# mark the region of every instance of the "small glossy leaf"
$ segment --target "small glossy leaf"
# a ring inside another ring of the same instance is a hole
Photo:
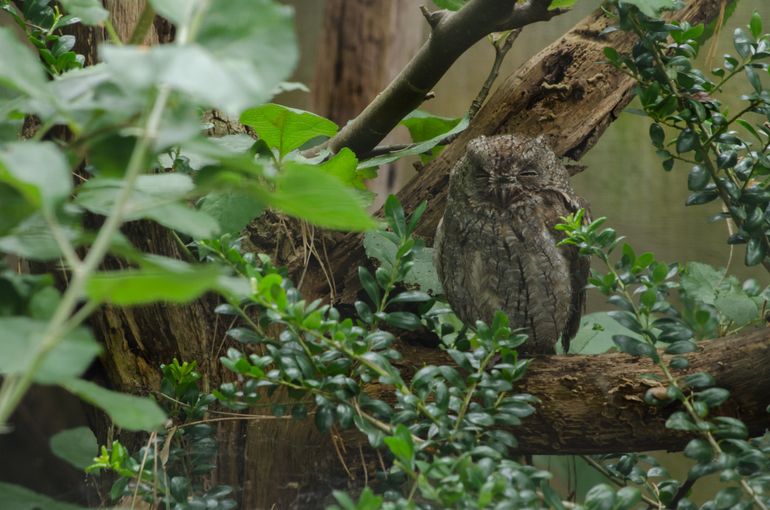
[[[622,352],[636,356],[647,356],[655,358],[657,357],[657,352],[655,348],[646,342],[624,335],[613,335],[613,341]]]
[[[698,135],[690,128],[685,128],[680,134],[677,140],[676,145],[676,149],[678,153],[683,153],[688,152],[694,149],[697,143],[698,139]]]
[[[766,246],[761,238],[753,237],[748,240],[746,251],[745,262],[747,266],[757,265],[763,261],[766,255]]]

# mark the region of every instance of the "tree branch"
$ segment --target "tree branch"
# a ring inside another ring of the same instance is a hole
[[[523,3],[518,3],[512,0],[472,0],[457,12],[422,13],[430,20],[432,30],[429,38],[412,60],[386,88],[354,119],[329,141],[328,146],[334,153],[346,146],[358,154],[368,153],[395,127],[402,118],[421,104],[426,96],[459,56],[483,37],[493,32],[516,29],[535,22],[547,20],[562,12],[558,10],[547,10],[551,0],[529,0]]]
[[[680,451],[694,435],[664,428],[669,414],[681,408],[677,402],[659,408],[645,403],[643,398],[646,391],[658,383],[645,376],[659,371],[650,360],[617,353],[592,356],[544,356],[533,359],[524,378],[513,391],[533,394],[542,401],[535,414],[523,420],[523,424],[512,429],[519,442],[518,452],[526,454],[588,454],[667,449]],[[686,354],[691,366],[685,373],[706,371],[715,377],[717,386],[729,389],[732,398],[712,414],[741,418],[753,436],[761,435],[770,425],[770,414],[765,410],[770,402],[770,327],[720,339],[701,342],[699,352]],[[453,364],[452,359],[443,351],[404,344],[401,349],[406,365],[401,368],[411,375],[424,365]],[[385,400],[392,390],[376,387],[368,393]]]

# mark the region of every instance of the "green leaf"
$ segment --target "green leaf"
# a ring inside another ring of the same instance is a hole
[[[385,443],[393,454],[408,468],[412,468],[414,460],[414,445],[411,433],[407,427],[402,424],[397,424],[394,435],[383,438]]]
[[[666,423],[666,427],[673,430],[692,431],[697,431],[698,429],[695,423],[693,423],[686,413],[680,411],[676,411],[667,419]]]
[[[759,39],[762,34],[762,21],[760,16],[758,12],[754,11],[752,14],[749,24],[750,31],[755,39]]]
[[[450,118],[435,116],[420,110],[414,110],[399,123],[406,126],[409,131],[413,142],[417,143],[433,139],[439,137],[447,137],[446,133],[450,131],[462,121],[462,118]],[[440,150],[438,146],[432,148],[429,152],[420,156],[423,163],[426,163],[433,159],[439,154]]]
[[[419,318],[415,314],[408,312],[397,312],[388,313],[385,320],[390,326],[410,331],[418,329],[422,324]]]
[[[80,379],[72,379],[61,384],[67,390],[89,403],[104,410],[118,427],[136,431],[152,431],[161,428],[166,420],[166,415],[154,400],[120,393],[103,388],[91,382]]]
[[[728,400],[730,396],[730,392],[723,388],[714,387],[695,393],[696,399],[703,402],[711,408],[716,407]]]
[[[447,137],[462,131],[469,125],[469,120],[467,116],[461,119],[452,129],[447,132],[430,139],[421,142],[401,150],[393,152],[380,156],[374,157],[359,163],[359,168],[366,168],[375,167],[386,164],[409,155],[416,155],[428,152],[442,142]]]
[[[57,501],[49,497],[30,490],[21,486],[3,482],[0,482],[0,507],[6,510],[36,510],[40,509],[51,510],[86,510],[83,507],[64,502]]]
[[[95,436],[89,427],[78,427],[61,431],[50,438],[50,444],[51,450],[55,455],[81,470],[91,465],[99,450],[97,441]]]
[[[342,182],[347,185],[363,191],[367,190],[365,181],[376,176],[376,172],[366,169],[357,169],[358,161],[354,153],[349,148],[343,148],[332,158],[319,165],[324,171],[336,177]]]
[[[416,284],[424,291],[429,292],[435,295],[444,293],[433,263],[433,249],[423,247],[415,250],[414,264],[403,280],[405,284]],[[378,231],[374,231],[364,234],[364,246],[367,256],[377,259],[383,267],[390,268],[390,261],[394,260],[397,249],[395,245]]]
[[[247,110],[240,117],[241,123],[252,128],[257,134],[268,146],[277,150],[281,158],[293,150],[298,148],[310,140],[317,137],[332,137],[338,130],[337,125],[331,121],[312,113],[275,104],[270,103]]]
[[[25,141],[6,144],[0,152],[0,181],[5,182],[17,189],[32,204],[50,211],[61,201],[68,197],[72,188],[72,180],[67,162],[64,156],[52,142],[37,142]]]
[[[615,502],[615,492],[612,487],[606,484],[598,484],[591,488],[585,496],[585,505],[588,510],[612,510]]]
[[[319,226],[334,229],[360,231],[374,228],[376,223],[366,210],[362,199],[356,191],[343,185],[336,177],[332,176],[315,166],[289,162],[275,179],[275,191],[267,197],[269,204],[285,213],[308,221]]]
[[[195,188],[189,176],[175,173],[144,175],[137,180],[136,188],[131,195],[124,210],[124,221],[131,221],[144,218],[153,220],[167,227],[184,233],[196,239],[205,239],[215,237],[220,229],[215,220],[205,213],[190,207],[181,201]],[[93,178],[81,186],[75,201],[90,211],[97,214],[108,215],[112,212],[114,205],[122,190],[124,184],[122,180]]]
[[[203,3],[202,0],[149,0],[156,12],[176,25],[186,25],[190,23],[193,15],[200,7]]]
[[[664,10],[673,10],[677,8],[676,0],[619,0],[619,5],[634,5],[644,14],[652,18],[657,17],[660,12]]]
[[[652,357],[654,360],[657,356],[657,352],[655,348],[647,342],[639,340],[635,338],[624,335],[613,335],[613,341],[621,351],[634,356],[645,356]]]
[[[641,501],[641,491],[635,487],[627,486],[619,489],[616,495],[617,500],[614,508],[618,510],[624,510],[631,509]]]
[[[576,1],[577,0],[552,0],[549,6],[548,10],[563,9],[569,9],[573,7]]]
[[[698,136],[691,128],[685,128],[680,134],[677,140],[676,145],[676,149],[678,153],[684,153],[690,151],[694,149],[698,140]]]
[[[571,340],[570,344],[569,353],[574,354],[598,354],[606,352],[616,346],[611,338],[615,335],[623,335],[633,337],[641,340],[641,337],[637,335],[630,330],[622,326],[605,312],[596,312],[582,317],[580,328],[575,338]]]
[[[750,266],[757,265],[763,261],[766,255],[766,248],[764,243],[761,238],[756,237],[752,237],[747,244],[745,259],[745,265]]]
[[[297,61],[297,51],[292,24],[292,8],[267,0],[231,0],[223,3],[200,3],[206,8],[205,12],[193,15],[178,3],[162,2],[162,12],[173,17],[178,27],[183,26],[186,33],[194,30],[196,37],[195,44],[154,46],[150,48],[125,46],[121,47],[106,45],[101,48],[102,58],[122,88],[137,89],[143,93],[162,84],[176,90],[190,95],[235,117],[250,106],[262,103],[272,97],[274,90],[289,77]],[[189,26],[194,19],[201,23],[195,27]],[[198,4],[190,5],[190,9],[197,8]]]
[[[380,303],[380,294],[379,287],[371,273],[365,268],[359,265],[358,270],[358,275],[362,286],[372,302],[377,307]]]
[[[65,334],[48,354],[41,365],[35,371],[34,378],[37,383],[50,384],[82,375],[95,358],[101,351],[101,347],[93,338],[89,331],[84,328],[78,328]],[[0,329],[3,333],[3,340],[0,344],[0,374],[17,374],[32,370],[36,352],[44,339],[48,326],[47,321],[35,320],[24,317],[1,317],[0,322]]]
[[[687,457],[695,460],[699,463],[705,463],[710,461],[713,457],[713,450],[706,440],[696,438],[691,440],[685,447],[684,454]]]
[[[38,56],[27,46],[21,43],[19,39],[13,31],[6,27],[0,27],[0,53],[3,57],[0,61],[0,86],[34,97],[49,96],[45,72],[39,61]]]
[[[433,0],[433,3],[437,5],[439,8],[446,9],[452,11],[456,11],[463,7],[467,0]]]
[[[213,192],[203,197],[198,204],[198,208],[216,221],[223,233],[238,233],[251,221],[259,216],[264,209],[264,204],[251,194],[234,191],[226,191],[222,192]]]
[[[196,266],[177,261],[164,267],[159,266],[136,270],[128,269],[96,273],[89,280],[86,286],[86,293],[93,301],[110,303],[121,306],[142,304],[158,301],[181,303],[187,302],[216,287],[222,269],[215,264]]]
[[[104,8],[99,0],[61,0],[62,5],[68,13],[80,19],[81,22],[86,25],[97,25],[106,20],[109,15],[108,11]]]

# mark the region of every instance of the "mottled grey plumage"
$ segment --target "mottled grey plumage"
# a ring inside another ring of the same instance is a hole
[[[447,206],[436,233],[434,262],[450,305],[462,321],[472,326],[479,318],[490,324],[496,310],[503,310],[509,317],[512,328],[524,328],[529,338],[520,351],[533,354],[552,354],[560,336],[566,352],[570,340],[577,332],[584,303],[589,264],[587,258],[579,256],[574,246],[555,246],[563,236],[553,228],[560,218],[585,206],[583,200],[575,194],[569,183],[567,170],[541,136],[535,139],[515,135],[474,138],[468,145],[466,153],[451,171]]]

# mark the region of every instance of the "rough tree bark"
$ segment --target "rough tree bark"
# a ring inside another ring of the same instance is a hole
[[[447,171],[462,152],[466,141],[476,135],[511,131],[548,133],[557,153],[579,159],[628,101],[631,83],[600,64],[603,45],[629,46],[629,35],[618,33],[606,38],[599,33],[606,22],[596,13],[529,62],[520,72],[507,80],[476,118],[470,128],[400,194],[407,209],[427,198],[431,204],[420,232],[430,239],[443,204]],[[108,349],[104,361],[110,383],[126,391],[143,392],[158,385],[158,365],[175,357],[198,361],[211,389],[224,375],[217,359],[228,344],[223,332],[229,327],[212,313],[216,299],[208,297],[185,306],[174,307],[158,305],[128,309],[105,307],[95,316],[91,324]],[[319,472],[342,472],[330,448],[319,444],[312,424],[268,419],[220,426],[221,451],[217,481],[242,487],[243,508],[288,506],[301,490],[312,485]],[[575,448],[571,442],[570,427],[581,427],[580,442],[585,441],[585,428],[591,424],[608,428],[613,416],[603,421],[592,419],[603,413],[624,413],[623,402],[602,393],[601,387],[588,391],[588,379],[618,363],[627,363],[622,357],[604,357],[555,359],[556,365],[570,371],[565,375],[548,375],[550,363],[535,362],[526,384],[554,379],[553,393],[540,394],[559,425],[559,452]],[[348,270],[366,261],[358,236],[346,236],[332,250],[329,258],[344,300],[353,296],[358,288]],[[178,256],[177,248],[162,229],[146,224],[127,225],[125,232],[144,249],[169,256]],[[718,14],[720,0],[695,0],[681,15],[694,22],[712,19]],[[144,3],[109,1],[116,27],[130,27]],[[311,267],[304,288],[309,298],[328,295],[329,288],[320,272]],[[95,44],[104,38],[100,29],[81,34],[82,51],[95,61]],[[574,392],[585,393],[591,420],[565,415],[577,400]],[[625,437],[624,450],[646,445],[647,430],[638,429]],[[416,367],[433,359],[426,352],[407,352],[407,361]],[[369,130],[361,147],[375,143],[391,129],[377,123],[375,138]],[[630,413],[641,413],[643,419],[659,420],[660,415],[645,406],[634,406]],[[286,430],[279,443],[266,424],[278,424]],[[167,25],[156,23],[162,42],[170,36]],[[754,354],[767,360],[767,338]],[[747,386],[735,386],[740,391],[755,394]],[[347,136],[356,136],[355,126],[345,131]],[[695,354],[692,363],[707,362]],[[545,441],[532,435],[531,444]],[[570,373],[577,379],[571,387]],[[304,269],[294,266],[297,276]],[[610,387],[626,387],[615,382]],[[718,365],[710,371],[719,373]]]

